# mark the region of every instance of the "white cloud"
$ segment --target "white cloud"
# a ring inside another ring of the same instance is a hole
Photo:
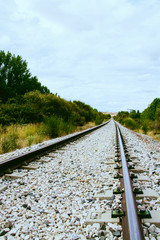
[[[160,53],[160,32],[158,31],[160,23],[160,4],[158,0],[142,0],[138,1],[124,0],[87,0],[50,0],[46,1],[38,0],[8,0],[2,3],[0,0],[1,27],[1,35],[0,44],[1,48],[16,54],[20,54],[28,63],[32,73],[38,77],[39,81],[48,86],[52,92],[56,92],[66,99],[78,99],[92,105],[102,111],[115,111],[126,108],[136,108],[142,110],[156,97],[159,97]]]

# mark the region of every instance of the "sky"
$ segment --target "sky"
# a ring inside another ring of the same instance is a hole
[[[38,80],[44,85],[48,87],[52,93],[56,93],[66,100],[79,100],[103,112],[116,112],[124,110],[134,109],[142,111],[156,98],[160,97],[160,0],[49,0],[45,1],[39,0],[0,0],[0,50],[8,51],[15,55],[19,55],[28,62],[28,67],[33,76],[37,76]]]

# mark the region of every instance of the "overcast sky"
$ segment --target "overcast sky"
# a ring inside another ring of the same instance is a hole
[[[39,81],[50,89],[51,92],[56,93],[67,100],[79,100],[88,104],[100,111],[118,111],[132,109],[143,111],[156,97],[160,97],[160,0],[46,0],[0,0],[0,49],[11,52],[12,54],[19,55],[28,62],[28,66],[33,76],[37,76]]]

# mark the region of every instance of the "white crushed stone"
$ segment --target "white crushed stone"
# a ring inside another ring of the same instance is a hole
[[[104,212],[108,209],[112,209],[120,206],[118,195],[110,200],[104,200],[94,199],[93,197],[96,192],[102,190],[109,190],[119,186],[118,180],[113,179],[116,172],[114,169],[114,164],[106,165],[105,162],[114,159],[115,151],[115,127],[112,120],[110,123],[94,132],[78,140],[47,156],[40,158],[43,160],[49,160],[49,162],[36,162],[40,167],[35,170],[18,169],[13,172],[17,172],[28,173],[23,179],[12,179],[0,178],[0,184],[4,184],[9,185],[7,189],[0,193],[0,233],[6,232],[0,239],[16,239],[20,240],[24,239],[47,240],[70,239],[68,240],[89,239],[98,239],[102,240],[107,239],[118,239],[112,235],[115,230],[121,230],[121,226],[116,224],[108,224],[104,231],[99,224],[87,225],[84,223],[89,211],[100,211]],[[156,167],[160,157],[160,143],[151,140],[142,135],[138,135],[122,127],[121,128],[123,134],[130,147],[130,155],[136,156],[140,162],[140,166],[147,170],[146,175],[150,177],[151,181],[144,183],[138,183],[145,190],[148,186],[160,193],[160,188],[157,183],[160,176],[160,167]],[[151,239],[152,238],[159,239],[160,235],[160,229],[155,226],[145,224],[144,228],[145,234],[145,239]],[[146,206],[155,210],[160,210],[160,199],[154,200],[145,199],[140,201],[139,206],[142,207]],[[25,153],[23,148],[22,150],[18,150],[13,154],[18,154]],[[10,157],[13,153],[3,155],[3,159]],[[46,141],[49,144],[57,140]],[[29,149],[39,147],[39,144]],[[29,151],[27,147],[25,151]],[[117,238],[122,240],[122,237]]]
[[[146,172],[142,174],[145,175],[149,177],[151,181],[147,182],[139,182],[135,180],[134,181],[136,186],[137,186],[143,189],[141,190],[148,189],[152,189],[156,191],[159,195],[159,198],[152,199],[146,198],[139,200],[136,201],[140,204],[138,204],[138,209],[143,209],[145,208],[150,211],[155,210],[160,211],[160,142],[154,140],[143,134],[139,134],[125,128],[121,126],[122,136],[123,134],[125,141],[126,139],[127,146],[130,146],[130,155],[137,156],[137,160],[141,161],[137,165],[144,168]],[[150,223],[148,226],[145,223],[144,226],[145,239],[159,239],[160,237],[160,228],[156,227],[153,223],[150,227]]]

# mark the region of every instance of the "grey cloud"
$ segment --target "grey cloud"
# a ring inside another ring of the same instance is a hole
[[[43,85],[47,85],[54,93],[56,92],[61,96],[70,100],[78,99],[85,102],[102,111],[116,111],[127,108],[133,108],[142,109],[155,97],[159,97],[160,55],[160,32],[158,31],[160,23],[160,4],[157,0],[153,1],[148,0],[144,1],[118,0],[87,0],[71,0],[67,1],[63,0],[50,0],[46,1],[38,0],[17,0],[13,1],[9,0],[6,2],[0,2],[1,26],[1,33],[0,44],[2,49],[11,51],[12,53],[19,54],[26,60],[33,75],[36,75]]]

